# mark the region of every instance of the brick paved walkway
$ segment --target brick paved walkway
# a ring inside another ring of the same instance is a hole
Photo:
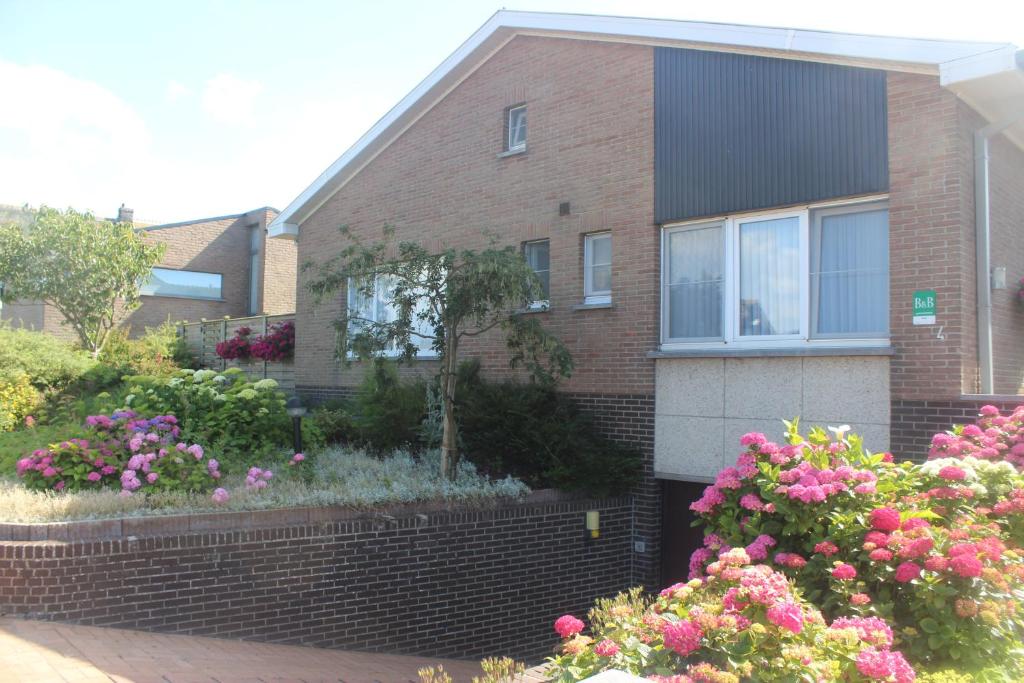
[[[439,663],[460,683],[479,673],[478,664],[471,662],[332,650],[178,635],[171,635],[5,618],[0,618],[0,681],[23,683],[73,682],[92,683],[311,683],[325,681],[349,683],[402,683],[418,680],[418,668]]]

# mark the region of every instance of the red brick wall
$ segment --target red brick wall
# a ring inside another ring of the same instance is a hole
[[[261,225],[264,231],[264,269],[262,278],[261,311],[272,315],[295,312],[296,303],[297,247],[296,241],[279,239],[267,239],[265,231],[266,226],[276,216],[276,212],[267,210],[261,218]]]
[[[485,229],[499,235],[501,243],[516,245],[527,239],[549,238],[551,242],[551,312],[536,314],[569,345],[579,367],[565,389],[583,392],[653,393],[653,362],[645,357],[657,341],[658,231],[653,222],[653,180],[652,55],[650,47],[517,36],[385,150],[300,227],[299,263],[337,253],[340,243],[336,228],[344,223],[363,237],[375,239],[385,222],[397,226],[397,237],[463,247],[486,246]],[[338,314],[338,302],[313,309],[299,276],[297,382],[301,385],[354,385],[363,377],[361,369],[340,370],[332,359],[334,336],[330,321]],[[585,232],[613,231],[613,309],[573,311],[571,307],[582,302],[582,245]],[[523,102],[528,106],[528,152],[502,159],[505,107]],[[503,372],[508,365],[504,346],[495,335],[465,348],[466,357],[480,356],[487,371]],[[558,208],[561,201],[571,202],[572,215],[560,218]]]
[[[990,142],[990,205],[992,265],[1006,267],[1008,289],[992,291],[993,319],[994,389],[997,394],[1024,394],[1024,307],[1018,301],[1019,280],[1024,276],[1024,152],[1003,136],[998,136]]]
[[[974,253],[972,208],[964,205],[972,190],[968,184],[970,169],[959,105],[954,95],[939,86],[937,77],[896,73],[888,74],[889,99],[891,336],[896,353],[891,362],[891,394],[896,398],[942,398],[959,396],[976,378],[973,269]],[[918,289],[935,289],[938,301],[937,315],[944,339],[937,339],[938,326],[912,326],[912,294]]]

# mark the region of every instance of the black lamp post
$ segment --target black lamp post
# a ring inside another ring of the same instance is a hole
[[[294,453],[298,453],[302,452],[301,426],[301,422],[307,411],[298,396],[291,396],[286,403],[286,409],[288,413],[292,418],[293,424],[293,441]]]

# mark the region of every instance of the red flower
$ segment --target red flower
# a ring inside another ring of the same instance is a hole
[[[953,557],[949,562],[950,568],[958,575],[965,578],[975,578],[981,575],[983,567],[982,562],[972,555],[964,554]]]
[[[881,531],[889,532],[898,530],[900,527],[900,516],[898,511],[892,508],[886,507],[881,508],[877,508],[870,513],[870,522],[872,527]]]
[[[922,570],[920,566],[912,562],[903,562],[897,568],[895,574],[895,579],[897,582],[904,583],[908,582],[920,576]]]
[[[831,573],[834,578],[841,580],[851,580],[857,577],[856,569],[852,565],[845,563],[841,563],[833,569]]]
[[[563,638],[568,638],[581,632],[585,626],[584,622],[571,615],[563,615],[556,620],[554,624],[555,631]]]

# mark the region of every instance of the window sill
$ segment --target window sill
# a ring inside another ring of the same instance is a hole
[[[507,150],[496,155],[499,159],[511,157],[525,154],[528,150],[524,147],[519,149]]]
[[[611,301],[606,302],[584,303],[573,305],[570,310],[577,311],[582,311],[600,309],[611,309],[615,307]]]
[[[801,347],[747,348],[732,348],[712,349],[706,348],[661,350],[649,352],[646,357],[654,359],[681,358],[776,357],[856,356],[892,356],[895,352],[891,346],[806,346]]]
[[[140,294],[139,297],[154,298],[187,299],[187,300],[211,302],[226,302],[226,299],[222,298],[217,298],[193,296],[166,294]]]
[[[532,302],[528,307],[517,310],[515,314],[530,314],[545,313],[550,311],[551,307],[548,301]]]

